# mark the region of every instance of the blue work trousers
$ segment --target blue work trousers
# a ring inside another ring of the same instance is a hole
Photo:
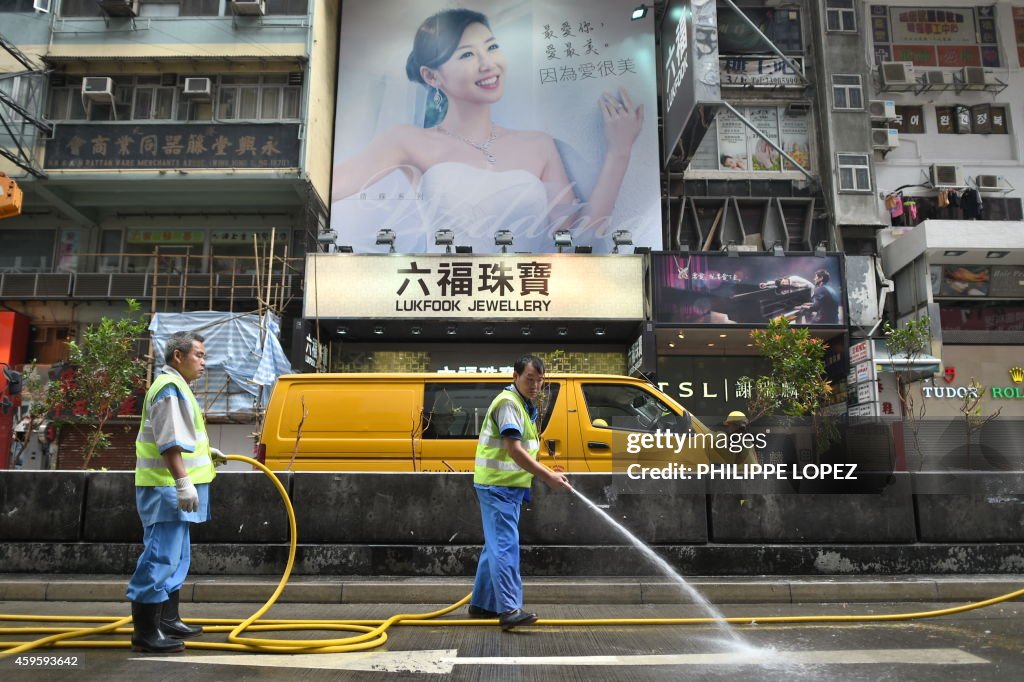
[[[168,595],[180,589],[188,573],[190,565],[190,521],[169,521],[149,524],[144,527],[144,549],[138,560],[136,569],[127,587],[126,596],[131,602],[150,603],[161,603],[168,600]]]
[[[499,613],[522,607],[523,599],[522,581],[520,573],[519,519],[521,507],[529,492],[528,488],[477,485],[476,490],[480,505],[485,542],[480,558],[476,575],[471,603],[480,608]]]

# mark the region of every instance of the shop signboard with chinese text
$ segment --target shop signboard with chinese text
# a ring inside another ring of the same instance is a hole
[[[665,164],[677,150],[679,140],[684,154],[698,147],[720,105],[721,97],[721,80],[719,72],[717,7],[713,0],[670,0],[666,6],[661,35],[664,115],[663,160]]]
[[[54,136],[46,141],[44,168],[58,170],[112,170],[127,169],[140,170],[217,169],[273,169],[299,167],[299,126],[295,124],[246,124],[218,125],[189,123],[124,125],[72,123],[54,125]]]
[[[720,57],[721,84],[723,88],[737,87],[804,88],[804,82],[800,77],[804,68],[802,57],[796,56],[791,59],[800,69],[800,74],[794,71],[790,65],[778,56],[756,55],[751,56],[732,55]]]
[[[496,255],[427,254],[394,256],[331,254],[307,255],[305,317],[336,318],[405,319],[566,319],[639,320],[643,318],[642,256]]]

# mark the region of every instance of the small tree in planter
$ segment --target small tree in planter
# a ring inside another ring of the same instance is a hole
[[[979,383],[972,377],[966,394],[960,401],[959,410],[964,415],[965,425],[966,463],[968,467],[973,469],[971,459],[972,435],[984,428],[987,424],[1000,416],[1002,408],[1001,406],[993,413],[986,415],[983,410],[984,386]],[[979,445],[979,451],[983,457],[985,453],[983,447]]]
[[[915,402],[911,387],[916,377],[912,364],[931,347],[930,317],[925,316],[919,319],[908,321],[903,328],[894,328],[887,322],[882,326],[890,359],[896,356],[904,356],[907,362],[899,369],[894,369],[897,381],[897,392],[903,416],[913,438],[914,446],[919,458],[919,470],[923,464],[923,456],[919,440],[920,424],[926,413],[926,406],[923,396],[919,406]]]
[[[127,314],[119,320],[103,318],[99,324],[91,326],[84,331],[81,342],[68,341],[69,363],[75,370],[74,376],[68,379],[50,381],[45,401],[60,422],[91,424],[95,428],[87,435],[82,468],[87,468],[92,458],[100,450],[110,446],[110,440],[104,429],[109,419],[115,416],[122,403],[145,382],[146,364],[134,354],[134,341],[146,333],[148,324],[139,311],[140,307],[137,301],[129,298]]]
[[[825,449],[838,435],[835,425],[830,419],[822,418],[817,414],[833,391],[826,376],[824,359],[826,349],[823,340],[811,336],[808,328],[793,328],[787,319],[780,317],[771,321],[766,329],[750,332],[754,345],[769,362],[771,367],[770,374],[756,378],[740,377],[740,384],[751,387],[748,398],[749,422],[753,422],[762,417],[779,413],[793,417],[814,415],[819,448]]]

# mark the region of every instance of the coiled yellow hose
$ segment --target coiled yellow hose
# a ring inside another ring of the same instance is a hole
[[[243,620],[191,618],[185,622],[203,626],[206,633],[227,632],[227,642],[186,641],[186,648],[198,649],[274,653],[329,653],[359,651],[375,648],[387,642],[387,629],[393,626],[438,625],[465,626],[498,624],[496,619],[433,620],[469,603],[471,593],[450,606],[432,612],[396,614],[385,620],[306,620],[260,619],[274,605],[287,584],[293,568],[297,545],[295,513],[284,487],[271,470],[253,459],[239,455],[228,455],[226,459],[244,462],[262,470],[277,488],[288,514],[290,539],[287,565],[274,593],[255,613]],[[88,627],[34,627],[0,628],[0,635],[46,635],[38,640],[0,642],[0,659],[38,648],[129,648],[129,639],[82,639],[103,635],[132,633],[131,617],[39,616],[0,614],[0,622],[62,623],[102,624]],[[730,624],[819,623],[850,622],[885,622],[937,617],[982,608],[1024,596],[1022,589],[986,600],[932,611],[874,615],[844,615],[731,617],[723,619]],[[709,617],[680,618],[540,619],[534,625],[543,626],[674,625],[712,624],[719,621]],[[360,634],[334,639],[272,639],[243,636],[243,632],[296,631],[302,630],[334,630],[355,632]]]

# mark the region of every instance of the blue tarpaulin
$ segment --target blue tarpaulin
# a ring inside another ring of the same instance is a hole
[[[263,315],[264,338],[261,344],[261,318],[255,313],[244,314],[210,311],[183,313],[156,313],[148,327],[153,335],[156,369],[163,368],[166,341],[176,331],[194,331],[205,337],[206,369],[205,375],[193,384],[193,390],[207,416],[242,418],[256,414],[257,399],[261,400],[260,410],[265,406],[278,376],[293,372],[280,344],[280,320],[269,312]]]

